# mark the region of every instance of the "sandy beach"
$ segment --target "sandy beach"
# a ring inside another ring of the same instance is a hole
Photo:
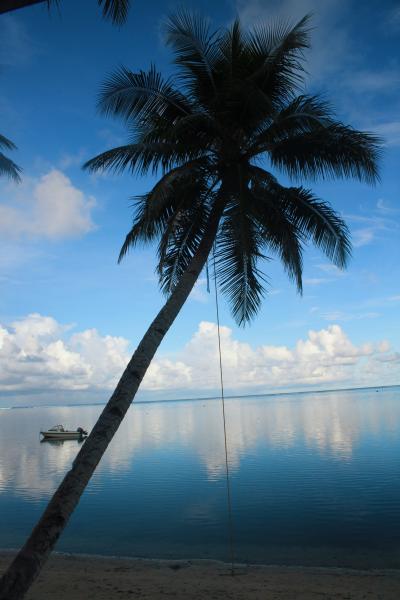
[[[87,599],[108,600],[129,598],[156,599],[172,598],[190,600],[210,599],[261,600],[325,599],[346,600],[397,600],[400,596],[400,571],[388,570],[361,571],[342,569],[263,566],[240,566],[232,578],[228,564],[206,561],[157,561],[58,555],[54,555],[50,560],[27,596],[27,600],[74,600]],[[4,570],[11,558],[10,554],[4,553],[0,555],[0,573]]]

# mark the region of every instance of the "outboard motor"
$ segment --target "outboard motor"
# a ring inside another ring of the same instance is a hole
[[[83,429],[84,428],[78,427],[77,429],[77,433],[78,432],[83,436],[87,436],[88,434],[88,432]]]

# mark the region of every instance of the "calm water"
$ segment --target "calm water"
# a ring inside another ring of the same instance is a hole
[[[371,390],[232,399],[226,405],[232,491],[235,550],[237,561],[294,564],[400,567],[400,387],[378,391]],[[229,560],[223,439],[220,402],[214,400],[133,405],[101,463],[57,548],[61,551],[153,557],[209,557]],[[80,425],[90,430],[101,410],[99,406],[0,410],[0,548],[12,548],[21,544],[79,449],[78,441],[67,441],[58,445],[39,442],[39,429],[61,423],[73,429]]]

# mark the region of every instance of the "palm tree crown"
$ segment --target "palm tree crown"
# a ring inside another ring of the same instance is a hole
[[[19,183],[20,179],[21,168],[18,166],[10,159],[0,152],[0,176],[4,175],[13,180]],[[16,148],[14,144],[4,136],[0,135],[0,148],[3,149],[12,150]]]
[[[285,187],[270,172],[271,168],[286,173],[292,180],[334,177],[354,177],[372,184],[378,177],[379,140],[371,134],[360,132],[338,121],[329,105],[319,97],[300,93],[304,81],[303,52],[309,45],[309,16],[305,17],[293,27],[262,25],[246,33],[237,19],[230,28],[211,33],[207,20],[182,11],[166,20],[166,41],[174,52],[177,74],[167,80],[152,66],[149,70],[135,73],[124,67],[113,73],[103,85],[98,106],[104,114],[120,116],[126,121],[131,137],[128,144],[105,152],[88,161],[85,166],[91,170],[112,169],[119,171],[127,169],[140,174],[151,172],[160,177],[152,190],[137,198],[133,225],[121,250],[120,259],[137,243],[158,241],[158,273],[162,290],[171,295],[206,233],[210,211],[218,202],[221,207],[221,217],[215,241],[215,254],[220,288],[229,298],[235,319],[243,325],[256,314],[265,290],[265,279],[259,263],[272,254],[277,255],[300,293],[302,289],[302,256],[305,243],[312,242],[340,269],[346,266],[351,250],[348,230],[343,220],[331,207],[303,186]]]

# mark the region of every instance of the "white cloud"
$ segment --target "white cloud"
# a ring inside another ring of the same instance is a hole
[[[317,268],[325,273],[338,277],[344,276],[347,274],[342,270],[340,269],[335,265],[331,263],[323,263],[315,265]]]
[[[321,314],[322,318],[329,322],[336,321],[345,321],[358,320],[378,318],[380,314],[376,312],[366,312],[348,313],[341,311],[336,310],[334,311],[329,311]]]
[[[382,214],[387,215],[395,215],[399,213],[400,213],[400,208],[395,208],[388,203],[387,201],[382,198],[379,198],[377,202],[376,207],[377,211]]]
[[[209,295],[207,291],[207,279],[202,278],[197,280],[189,298],[192,300],[202,303],[207,303],[209,299]],[[210,287],[213,282],[212,282],[210,278]]]
[[[331,279],[327,278],[305,278],[304,280],[304,284],[306,285],[315,286],[327,283],[331,281]]]
[[[377,360],[381,362],[395,362],[400,364],[400,354],[399,352],[395,352],[395,353],[385,355],[377,357]]]
[[[358,229],[351,229],[353,247],[361,247],[369,244],[377,238],[383,238],[383,232],[385,238],[392,233],[398,235],[399,223],[395,213],[398,212],[394,209],[389,209],[387,205],[380,198],[372,211],[365,212],[365,214],[344,214],[345,221],[361,225]]]
[[[373,241],[374,237],[374,230],[369,228],[364,228],[362,229],[354,230],[352,233],[352,242],[354,247],[358,248],[369,244]]]
[[[384,143],[388,146],[396,146],[400,145],[400,121],[387,121],[389,122],[378,124],[373,127],[375,133],[382,136]]]
[[[4,392],[31,391],[66,390],[109,389],[115,385],[128,360],[127,349],[129,342],[123,338],[110,336],[102,336],[94,329],[84,331],[67,337],[67,330],[71,328],[60,325],[55,319],[34,313],[12,323],[8,328],[0,326],[0,390]]]
[[[92,196],[86,196],[84,192],[72,184],[71,180],[60,171],[54,169],[39,179],[28,179],[20,186],[7,186],[2,188],[2,196],[0,200],[0,232],[2,237],[15,238],[28,236],[33,238],[42,237],[54,240],[82,235],[90,231],[95,227],[90,214],[96,203]]]
[[[191,387],[192,379],[192,367],[179,360],[178,361],[174,361],[164,358],[160,358],[154,360],[151,364],[146,374],[144,382],[144,389],[156,390],[171,389],[179,389],[187,387]]]
[[[103,336],[94,328],[73,334],[70,326],[62,326],[54,318],[33,314],[12,323],[9,327],[0,326],[0,391],[9,393],[63,391],[109,391],[114,388],[129,359],[129,341],[123,337]],[[379,374],[379,365],[386,370],[397,361],[386,340],[376,344],[367,342],[358,346],[354,345],[339,325],[330,325],[325,329],[309,331],[306,339],[299,339],[294,347],[267,345],[256,347],[234,339],[232,330],[221,326],[221,337],[224,379],[227,390],[249,392],[296,386],[318,385],[323,386],[360,383],[368,379],[367,362],[374,365],[374,384]],[[217,330],[215,323],[201,322],[197,330],[183,349],[173,357],[159,356],[152,362],[142,386],[142,390],[170,392],[182,390],[194,393],[205,392],[213,393],[219,385]]]
[[[390,92],[397,89],[400,83],[400,74],[398,69],[387,69],[378,71],[360,70],[351,74],[346,82],[347,85],[359,93],[370,92],[377,92],[381,93],[388,90]]]
[[[332,325],[319,331],[309,331],[307,338],[298,340],[294,347],[265,345],[256,348],[234,339],[231,328],[221,327],[221,340],[224,378],[227,389],[252,391],[304,385],[337,385],[350,382],[354,383],[357,379],[364,380],[365,376],[366,360],[373,361],[376,356],[382,356],[390,350],[386,340],[377,345],[367,342],[358,346],[352,343],[340,325]],[[181,387],[196,390],[218,389],[218,352],[216,324],[208,322],[201,322],[197,331],[177,358],[184,366],[185,372],[181,382]]]
[[[65,170],[71,167],[81,167],[87,158],[88,154],[86,149],[81,148],[80,150],[74,153],[63,153],[58,163],[58,165],[61,170]]]

